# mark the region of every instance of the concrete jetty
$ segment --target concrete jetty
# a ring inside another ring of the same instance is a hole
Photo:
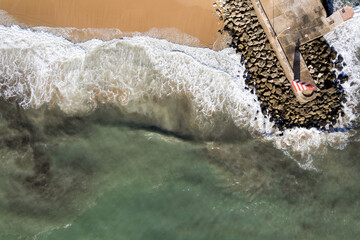
[[[303,104],[312,100],[317,96],[316,90],[317,90],[316,84],[310,73],[308,68],[304,60],[299,51],[299,46],[320,37],[336,28],[346,21],[353,17],[355,11],[350,7],[346,7],[336,12],[330,16],[327,16],[326,11],[320,0],[303,0],[299,1],[291,0],[251,0],[253,6],[260,23],[263,28],[272,47],[282,67],[287,78],[290,82],[294,93],[298,101]]]

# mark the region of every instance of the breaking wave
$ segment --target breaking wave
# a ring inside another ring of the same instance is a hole
[[[71,42],[78,43],[90,40],[95,38],[100,39],[106,41],[111,40],[117,38],[132,37],[137,36],[148,36],[154,38],[162,39],[166,39],[174,43],[190,46],[200,47],[204,47],[205,45],[201,43],[199,39],[195,37],[188,34],[184,33],[179,30],[175,28],[152,28],[146,32],[141,33],[137,31],[131,32],[124,32],[119,29],[115,28],[83,28],[79,29],[74,27],[59,27],[37,26],[30,26],[24,23],[17,21],[12,15],[5,11],[0,9],[0,25],[8,26],[17,25],[23,28],[29,28],[35,31],[42,31],[54,34],[54,35],[59,36],[71,41]],[[212,47],[217,49],[221,49],[225,48],[226,44],[226,39],[219,37],[214,43]]]
[[[345,116],[340,118],[335,126],[335,130],[330,132],[323,132],[316,129],[307,129],[299,128],[286,130],[283,137],[274,136],[270,138],[274,141],[277,148],[285,150],[290,150],[290,155],[293,156],[299,153],[300,155],[297,159],[301,167],[312,168],[312,156],[315,154],[325,154],[328,147],[339,149],[343,149],[347,144],[350,138],[355,135],[359,125],[360,75],[360,8],[356,7],[354,18],[350,20],[333,32],[325,35],[326,40],[345,58],[346,65],[342,71],[349,75],[349,80],[342,85],[347,96],[347,102],[343,103],[344,107]],[[337,2],[337,8],[340,3]]]
[[[184,46],[153,38],[139,36],[108,41],[95,39],[82,43],[73,43],[63,38],[44,32],[28,30],[15,26],[10,27],[0,26],[0,96],[6,100],[16,102],[23,108],[38,108],[45,104],[58,107],[67,114],[87,114],[103,103],[117,106],[127,119],[139,123],[158,127],[165,130],[206,140],[240,139],[248,136],[243,132],[248,132],[267,141],[272,141],[276,147],[285,151],[303,167],[312,168],[312,155],[324,153],[328,147],[343,148],[355,131],[322,132],[316,129],[297,128],[279,132],[267,118],[263,116],[257,98],[247,90],[243,80],[244,66],[240,64],[240,56],[232,49],[227,48],[221,51]],[[355,17],[335,32],[327,35],[326,39],[343,55],[347,64],[344,71],[349,74],[349,82],[343,85],[349,100],[345,105],[345,117],[340,118],[336,126],[339,129],[350,129],[357,124],[358,114],[360,67],[359,61],[360,31],[351,30],[360,27],[360,15],[357,7]]]
[[[169,131],[181,132],[188,130],[204,137],[209,134],[218,135],[232,125],[225,122],[232,122],[236,125],[257,129],[264,125],[268,125],[264,132],[271,129],[271,124],[262,117],[259,106],[254,96],[244,89],[244,84],[241,80],[244,69],[240,64],[240,59],[231,48],[218,52],[207,49],[187,47],[147,37],[138,37],[108,41],[93,40],[79,44],[74,44],[66,40],[47,33],[24,30],[17,27],[0,27],[2,45],[0,51],[2,65],[0,69],[1,81],[1,96],[8,100],[15,100],[24,108],[32,107],[37,108],[46,103],[59,106],[61,110],[69,114],[86,113],[95,108],[98,104],[109,103],[116,105],[131,118],[140,119]],[[248,121],[256,116],[258,121]]]

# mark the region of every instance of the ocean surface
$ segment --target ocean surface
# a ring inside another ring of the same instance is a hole
[[[360,130],[359,126],[360,98],[360,10],[358,1],[335,1],[335,8],[348,4],[355,7],[355,17],[325,37],[345,59],[346,65],[343,70],[350,78],[343,86],[348,97],[345,106],[345,115],[338,120],[335,130],[325,132],[315,129],[294,128],[280,133],[262,113],[256,97],[246,90],[243,75],[245,69],[234,49],[226,48],[220,51],[186,46],[146,36],[141,36],[105,41],[97,39],[76,43],[65,39],[68,29],[39,28],[30,30],[15,26],[0,26],[0,240],[20,239],[55,240],[59,239],[94,240],[224,239],[360,239]]]

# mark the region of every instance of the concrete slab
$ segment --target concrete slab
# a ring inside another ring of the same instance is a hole
[[[307,67],[305,62],[300,54],[298,61],[294,61],[295,50],[298,46],[317,38],[333,30],[338,26],[353,16],[353,9],[349,7],[344,8],[327,18],[326,11],[320,0],[251,0],[260,22],[265,31],[270,42],[284,70],[286,76],[292,85],[294,80],[294,62],[298,62],[300,68],[299,70],[301,81],[310,85],[312,89],[316,89],[316,86]],[[312,94],[308,90],[304,90],[304,94],[293,89],[295,94],[300,103],[304,103],[310,101],[317,96]]]

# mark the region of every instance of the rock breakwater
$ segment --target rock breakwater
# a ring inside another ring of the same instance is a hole
[[[344,114],[342,104],[347,101],[341,84],[347,81],[347,75],[341,72],[344,63],[342,57],[338,54],[334,48],[329,45],[323,37],[310,42],[300,47],[300,51],[318,88],[318,96],[313,100],[304,104],[300,104],[296,99],[292,91],[290,83],[287,79],[259,21],[254,10],[250,0],[229,0],[224,3],[218,11],[220,18],[224,23],[224,28],[220,32],[226,31],[233,37],[230,46],[235,48],[237,52],[242,55],[242,61],[246,67],[246,71],[244,77],[248,90],[257,95],[261,105],[262,113],[275,123],[275,127],[281,130],[288,128],[300,127],[309,128],[315,127],[324,130],[333,128],[337,121],[338,117]]]

